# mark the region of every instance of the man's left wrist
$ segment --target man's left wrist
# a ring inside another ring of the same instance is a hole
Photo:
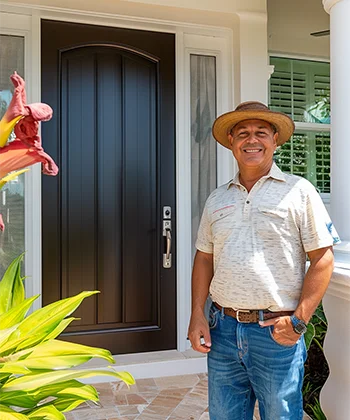
[[[302,320],[301,320],[294,314],[290,316],[290,318],[294,332],[300,335],[302,335],[306,333],[307,329],[307,324]]]

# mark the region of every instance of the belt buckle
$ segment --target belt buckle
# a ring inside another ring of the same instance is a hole
[[[252,312],[249,310],[237,310],[236,313],[236,318],[238,322],[245,323],[251,323],[251,321],[249,320],[241,320],[240,317],[240,313],[244,313],[249,314]]]

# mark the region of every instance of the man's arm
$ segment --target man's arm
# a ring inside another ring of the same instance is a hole
[[[295,316],[307,323],[308,323],[325,293],[330,281],[334,266],[333,247],[327,247],[308,252],[308,256],[310,261],[310,265],[305,277],[303,285],[301,297],[295,312]]]
[[[191,342],[193,349],[200,352],[205,353],[209,352],[211,344],[208,322],[204,313],[204,306],[209,293],[209,288],[213,275],[213,255],[199,251],[197,251],[194,261],[192,276],[192,313],[188,332],[188,336]],[[201,346],[200,339],[202,337],[204,338],[205,344]]]
[[[310,263],[309,268],[305,276],[301,296],[297,307],[294,313],[297,318],[302,320],[306,323],[308,323],[325,293],[332,275],[334,264],[333,248],[331,246],[308,252]],[[281,344],[290,345],[294,344],[299,339],[300,335],[294,332],[290,317],[286,316],[273,319],[259,323],[263,326],[275,325],[273,334],[275,339]]]

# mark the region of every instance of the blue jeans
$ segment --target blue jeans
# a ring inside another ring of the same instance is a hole
[[[292,346],[285,346],[276,342],[272,336],[273,327],[261,327],[256,323],[246,324],[240,323],[235,319],[226,315],[213,304],[210,309],[209,322],[212,343],[211,350],[208,354],[208,374],[209,412],[211,420],[252,420],[256,399],[258,400],[261,420],[303,420],[302,386],[306,356],[306,350],[303,336]]]

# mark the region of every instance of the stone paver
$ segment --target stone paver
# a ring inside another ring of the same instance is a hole
[[[99,407],[92,403],[82,405],[69,413],[65,414],[67,420],[186,420],[209,420],[207,393],[207,374],[195,374],[151,379],[144,379],[136,380],[136,384],[129,388],[123,383],[119,382],[98,384],[94,385],[98,392],[100,397]],[[257,405],[254,414],[254,420],[260,420]],[[303,420],[311,420],[306,414]]]

